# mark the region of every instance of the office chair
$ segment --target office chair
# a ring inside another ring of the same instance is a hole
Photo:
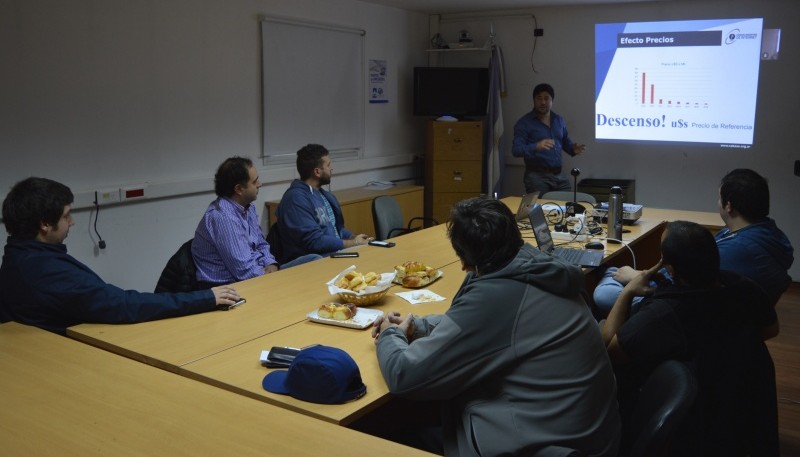
[[[417,230],[422,227],[411,227],[415,221],[429,222],[435,225],[439,225],[435,219],[422,217],[413,217],[404,226],[403,219],[403,213],[396,199],[393,196],[385,195],[376,197],[372,203],[372,211],[375,230],[375,235],[377,240],[383,240]]]
[[[196,277],[196,267],[191,252],[192,238],[182,245],[168,261],[160,276],[155,289],[155,293],[166,292],[190,292],[198,289],[198,285]]]
[[[572,201],[573,197],[576,198],[578,203],[582,202],[594,205],[596,201],[595,197],[587,193],[579,192],[574,193],[571,191],[551,191],[545,193],[539,197],[539,201],[553,200],[562,201]]]
[[[284,256],[282,242],[280,238],[277,221],[270,226],[270,227],[268,232],[266,236],[266,240],[269,245],[270,252],[280,265],[287,262]]]
[[[644,383],[631,416],[629,434],[631,445],[629,457],[644,457],[665,455],[670,442],[693,404],[698,389],[695,377],[688,367],[683,363],[675,360],[668,360],[657,366]]]

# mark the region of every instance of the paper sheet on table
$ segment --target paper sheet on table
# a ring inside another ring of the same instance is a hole
[[[418,290],[403,292],[399,292],[395,294],[412,304],[418,304],[430,302],[442,301],[446,299],[446,298],[426,289],[422,289]]]

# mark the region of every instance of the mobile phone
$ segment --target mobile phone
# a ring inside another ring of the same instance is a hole
[[[245,298],[241,297],[240,298],[240,299],[235,302],[231,305],[219,305],[218,308],[224,310],[230,310],[239,306],[245,303],[247,303],[246,302]]]
[[[261,350],[260,361],[262,365],[268,368],[288,368],[300,351],[320,345],[319,343],[315,343],[299,348],[280,346],[273,346],[269,351],[265,350]]]
[[[267,368],[289,368],[291,364],[290,362],[276,361],[275,361],[267,359],[261,361],[262,366],[263,366]]]
[[[291,360],[283,360],[275,358],[270,357],[272,351],[263,350],[265,351],[261,351],[260,360],[261,365],[268,368],[287,368],[292,364]]]
[[[273,346],[270,350],[267,357],[268,360],[274,362],[282,362],[290,364],[299,353],[301,349],[297,348],[289,347]]]
[[[269,352],[269,358],[278,359],[293,359],[302,349],[298,348],[284,346],[273,346]]]
[[[385,247],[389,248],[390,247],[394,247],[396,243],[392,242],[376,240],[371,240],[368,244],[375,246]]]
[[[348,258],[359,257],[359,253],[357,252],[335,252],[329,256],[332,258]]]

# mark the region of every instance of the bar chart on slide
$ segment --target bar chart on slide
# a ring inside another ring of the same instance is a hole
[[[688,144],[733,148],[749,148],[753,144],[763,19],[762,18],[595,24],[595,140],[600,141]]]
[[[636,67],[633,71],[633,103],[643,106],[671,107],[678,108],[697,108],[708,109],[712,107],[714,90],[713,83],[714,74],[709,68],[687,68],[686,63],[672,63],[665,68],[644,68]]]

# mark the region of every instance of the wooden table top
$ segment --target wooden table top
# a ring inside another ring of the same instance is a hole
[[[361,255],[357,258],[326,258],[235,284],[236,289],[247,301],[244,305],[227,312],[213,312],[156,321],[125,325],[103,324],[81,324],[67,329],[68,336],[155,366],[175,372],[181,366],[305,320],[306,313],[322,304],[337,299],[330,295],[325,284],[350,265],[355,265],[358,271],[393,272],[395,266],[409,260],[418,260],[437,268],[456,262],[457,257],[446,235],[446,228],[443,224],[395,238],[396,248],[361,246],[352,249]]]
[[[0,389],[3,401],[0,410],[0,437],[5,455],[40,455],[123,456],[159,455],[182,456],[211,455],[305,455],[310,456],[363,454],[367,448],[382,455],[430,455],[420,451],[352,430],[317,421],[310,421],[307,417],[130,360],[37,328],[11,322],[0,326]]]
[[[370,327],[362,330],[304,321],[214,355],[183,366],[178,370],[181,374],[254,398],[330,422],[346,425],[378,407],[389,399],[389,392],[378,366]],[[337,347],[347,352],[359,366],[363,381],[367,386],[367,394],[358,400],[342,405],[320,405],[301,401],[288,396],[275,394],[262,390],[261,381],[269,371],[258,363],[261,350],[268,350],[273,346],[303,347],[314,344],[320,344]],[[459,261],[443,268],[443,277],[425,288],[447,299],[443,301],[413,305],[393,294],[409,290],[398,286],[392,288],[382,304],[369,309],[378,309],[384,312],[397,311],[404,316],[409,313],[420,315],[444,313],[450,306],[453,296],[465,278]],[[302,313],[313,309],[303,308]]]

